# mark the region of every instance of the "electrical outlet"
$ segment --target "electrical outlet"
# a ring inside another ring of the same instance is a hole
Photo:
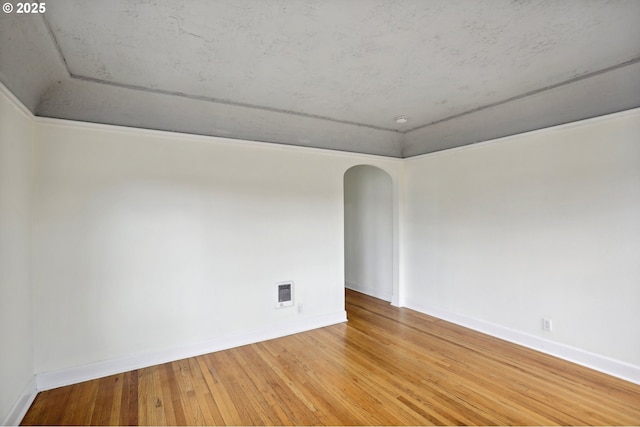
[[[298,309],[297,307],[298,314],[302,314],[304,310],[303,304],[298,304]]]
[[[552,320],[547,318],[542,318],[542,329],[545,331],[551,332],[552,330]]]

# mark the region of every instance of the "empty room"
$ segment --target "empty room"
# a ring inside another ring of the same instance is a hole
[[[192,0],[52,0],[26,3],[4,0],[0,20],[0,424],[11,425],[640,425],[640,1],[632,0]]]

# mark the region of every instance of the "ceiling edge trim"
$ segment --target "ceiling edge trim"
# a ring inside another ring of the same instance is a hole
[[[404,134],[419,130],[427,127],[452,120],[481,111],[499,106],[528,97],[535,95],[567,85],[596,76],[602,74],[640,62],[640,56],[627,61],[602,69],[586,73],[572,78],[565,81],[521,94],[493,103],[485,105],[457,114],[422,125],[402,132]]]
[[[368,124],[344,120],[323,116],[265,106],[244,103],[210,97],[187,94],[180,92],[149,88],[142,86],[132,85],[116,82],[112,82],[85,76],[70,73],[70,78],[76,80],[99,84],[126,89],[169,96],[174,96],[194,100],[224,105],[253,109],[284,114],[301,117],[309,118],[354,126],[395,133],[404,133],[391,128],[386,128]]]
[[[14,104],[17,109],[26,116],[31,119],[35,119],[37,117],[14,95],[2,81],[0,81],[0,94],[1,94],[8,98],[9,101]]]
[[[400,157],[334,149],[306,146],[267,141],[261,141],[237,138],[233,138],[174,131],[170,131],[130,126],[100,123],[59,118],[36,116],[30,115],[36,124],[60,127],[94,130],[105,132],[121,133],[147,136],[157,138],[178,138],[188,141],[210,142],[229,145],[265,148],[269,149],[289,151],[317,152],[326,155],[335,155],[362,158],[382,159],[400,162],[406,160]]]
[[[499,137],[492,139],[464,145],[440,150],[432,152],[403,157],[402,159],[408,161],[432,156],[445,155],[460,151],[467,150],[480,149],[488,145],[511,142],[526,136],[541,134],[558,131],[567,130],[572,128],[594,124],[603,121],[620,119],[637,115],[640,119],[640,107],[630,109],[570,122],[542,128]]]

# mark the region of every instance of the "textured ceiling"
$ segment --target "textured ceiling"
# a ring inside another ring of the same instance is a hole
[[[47,2],[44,16],[8,14],[0,16],[0,80],[34,113],[43,116],[403,157],[431,152],[640,106],[640,1],[559,0],[551,1],[359,0],[99,1],[59,0]],[[409,122],[398,125],[393,118],[406,114]]]

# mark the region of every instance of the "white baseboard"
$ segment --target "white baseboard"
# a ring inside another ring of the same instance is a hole
[[[453,323],[529,348],[581,365],[610,375],[640,385],[640,366],[634,365],[590,352],[564,344],[555,342],[522,332],[510,329],[499,325],[465,316],[437,307],[411,304],[407,304],[406,307],[443,320]]]
[[[347,288],[364,294],[375,298],[390,302],[392,301],[392,293],[385,295],[375,289],[364,286],[361,286],[353,282],[345,281],[345,287]]]
[[[40,373],[36,375],[37,390],[42,391],[103,377],[160,364],[263,341],[323,327],[347,321],[346,310],[326,315],[310,316],[305,319],[297,319],[294,325],[271,325],[243,333],[230,335],[206,342],[172,349],[129,356],[97,362],[61,370]]]
[[[5,426],[16,426],[20,424],[34,400],[37,394],[36,377],[34,376],[29,382],[16,402],[0,425]]]

